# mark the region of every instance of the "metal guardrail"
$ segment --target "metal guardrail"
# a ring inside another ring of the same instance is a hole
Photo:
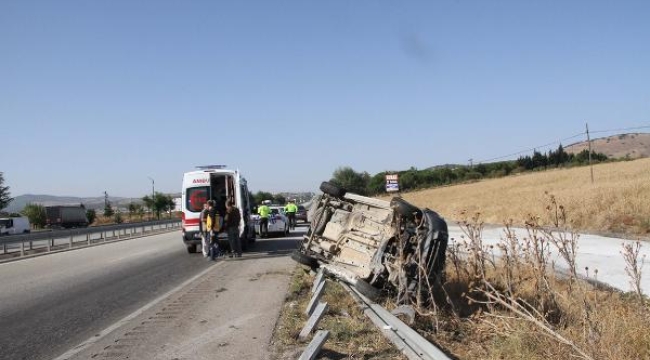
[[[337,281],[351,296],[360,307],[363,312],[387,339],[410,360],[451,360],[446,354],[386,309],[372,301],[365,296],[354,287],[339,279]],[[326,270],[321,267],[315,277],[311,292],[312,296],[305,312],[310,317],[298,336],[300,341],[306,341],[316,327],[328,308],[327,303],[320,302],[326,282]],[[299,360],[312,360],[316,358],[329,335],[329,330],[319,330],[301,355]]]
[[[364,313],[375,325],[389,341],[390,341],[410,360],[451,360],[446,354],[419,334],[414,330],[384,308],[368,299],[354,288],[346,283],[338,281],[350,294],[355,301],[361,306]]]
[[[179,228],[181,223],[180,219],[168,219],[155,221],[136,223],[132,223],[63,230],[58,230],[42,231],[33,233],[0,237],[0,246],[2,250],[0,254],[7,254],[20,252],[21,257],[25,255],[30,251],[46,249],[47,252],[57,249],[68,247],[70,248],[81,245],[87,245],[112,239],[120,239],[125,237],[140,236],[157,231]]]

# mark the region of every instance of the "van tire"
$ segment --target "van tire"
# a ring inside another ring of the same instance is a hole
[[[415,206],[409,203],[402,198],[394,197],[391,201],[390,206],[398,213],[403,217],[412,218],[414,213],[421,210]]]
[[[326,209],[323,209],[322,213],[318,222],[314,228],[314,234],[320,236],[322,235],[324,231],[327,224],[331,218],[333,214],[333,212],[328,208],[324,208]]]
[[[320,190],[324,193],[325,193],[334,197],[340,198],[344,196],[345,195],[347,191],[345,189],[326,181],[322,182],[320,186]]]
[[[300,264],[308,266],[314,269],[319,267],[318,261],[314,258],[305,254],[298,250],[295,250],[291,255],[292,259]]]
[[[188,245],[187,248],[187,252],[191,254],[194,253],[196,253],[197,247],[194,243],[193,245]]]

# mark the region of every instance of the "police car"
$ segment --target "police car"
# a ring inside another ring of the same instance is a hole
[[[280,205],[268,205],[270,209],[271,213],[269,217],[268,228],[269,235],[273,235],[276,234],[280,236],[285,236],[289,234],[289,225],[287,217],[284,212],[284,206]],[[255,214],[250,218],[254,221],[256,234],[261,236],[260,221],[259,222],[260,217],[259,214]]]

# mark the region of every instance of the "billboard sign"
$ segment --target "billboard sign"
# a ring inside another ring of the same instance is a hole
[[[394,192],[399,191],[398,174],[386,174],[386,191],[389,192]]]

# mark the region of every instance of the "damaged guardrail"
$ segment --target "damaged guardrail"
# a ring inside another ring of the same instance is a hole
[[[410,360],[451,360],[447,355],[386,309],[368,299],[353,287],[345,283],[341,282],[341,284],[351,295],[355,300],[363,309],[364,314],[373,322],[386,338],[390,341]]]
[[[410,360],[451,360],[445,353],[419,334],[389,311],[369,299],[352,286],[342,281],[338,280],[341,286],[348,292],[361,308],[363,312],[387,339]],[[327,282],[325,269],[320,268],[315,278],[312,288],[312,296],[305,311],[310,317],[298,336],[300,341],[307,341],[320,320],[328,309],[327,303],[319,302]],[[329,336],[329,330],[319,330],[301,355],[300,360],[311,360],[316,358]],[[404,313],[413,319],[415,314],[410,307],[402,307],[393,312]]]

